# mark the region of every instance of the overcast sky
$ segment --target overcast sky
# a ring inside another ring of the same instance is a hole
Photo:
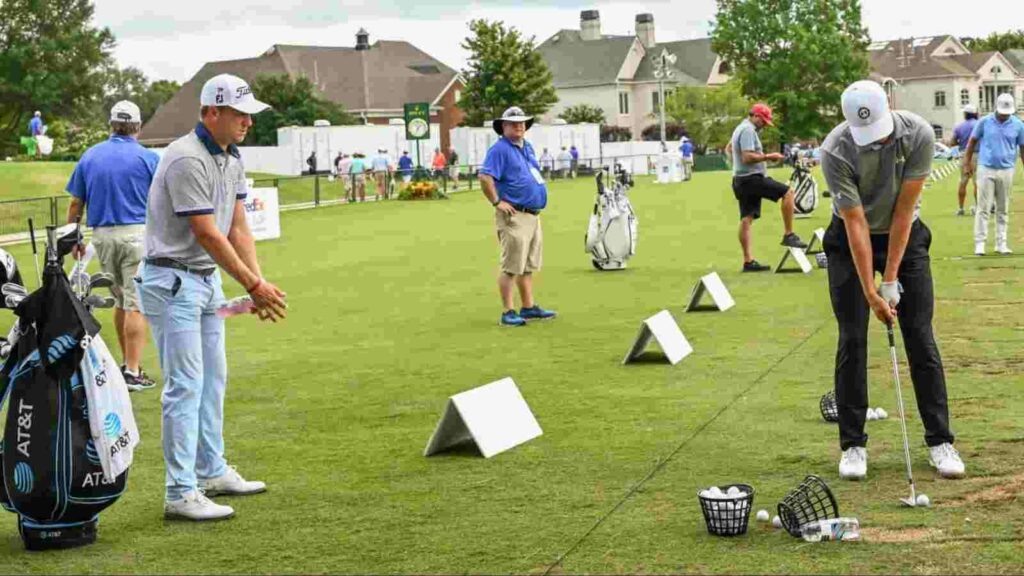
[[[234,0],[225,3],[206,0],[175,0],[159,2],[131,0],[96,0],[96,25],[109,27],[118,39],[115,55],[120,65],[139,67],[152,79],[187,80],[207,61],[255,57],[275,43],[333,46],[354,46],[356,30],[366,27],[372,43],[378,39],[405,40],[458,70],[462,68],[467,54],[459,47],[468,32],[467,23],[474,18],[499,19],[536,38],[539,43],[561,28],[578,29],[580,10],[599,9],[604,34],[632,34],[635,14],[646,12],[654,14],[657,40],[669,41],[707,36],[715,8],[714,0],[577,1],[573,0],[301,0]],[[864,21],[873,39],[946,34],[974,36],[1024,27],[1024,11],[1015,0],[974,0],[956,3],[944,0],[862,0]]]

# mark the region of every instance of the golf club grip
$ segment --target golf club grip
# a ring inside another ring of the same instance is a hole
[[[28,221],[28,225],[30,234],[30,239],[32,247],[33,254],[37,254],[37,249],[35,237],[33,219],[29,217]]]
[[[890,347],[895,347],[894,330],[892,321],[887,324],[887,332],[889,344]]]

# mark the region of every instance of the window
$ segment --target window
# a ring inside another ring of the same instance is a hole
[[[970,93],[968,89],[962,89],[960,92],[960,104],[963,106],[970,104]]]
[[[629,94],[626,92],[619,92],[619,113],[623,115],[629,114]]]
[[[659,103],[659,93],[656,89],[656,91],[652,92],[652,103],[651,110],[657,113],[660,110]]]
[[[457,103],[461,101],[461,90],[457,89],[454,92],[454,101]]]
[[[942,140],[944,132],[943,127],[939,125],[933,125],[932,127],[935,135],[935,139],[937,142]]]
[[[722,61],[718,68],[718,73],[722,75],[729,75],[731,72],[731,65],[726,61]]]
[[[945,91],[936,91],[934,95],[934,104],[936,108],[946,108],[946,95]]]

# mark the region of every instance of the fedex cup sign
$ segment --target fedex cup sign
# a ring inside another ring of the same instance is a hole
[[[247,222],[255,240],[275,239],[281,237],[278,195],[278,188],[250,188],[248,195],[244,202],[245,211]]]

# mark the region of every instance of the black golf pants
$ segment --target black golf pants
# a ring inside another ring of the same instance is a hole
[[[866,445],[868,437],[864,430],[868,401],[867,378],[867,335],[874,315],[865,298],[852,257],[844,224],[840,218],[833,218],[824,238],[823,247],[828,259],[829,290],[833,310],[838,323],[839,335],[835,364],[835,389],[839,419],[841,449]],[[932,329],[934,298],[929,252],[931,232],[919,219],[912,226],[907,247],[898,272],[898,278],[904,291],[897,309],[898,323],[903,339],[918,407],[925,429],[925,440],[929,447],[955,440],[949,426],[946,386],[943,367]],[[880,274],[885,270],[889,235],[871,235],[874,270]]]

